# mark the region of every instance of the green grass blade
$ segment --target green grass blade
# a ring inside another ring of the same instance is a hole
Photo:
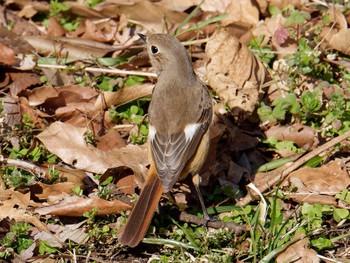
[[[174,36],[177,37],[179,32],[189,21],[198,11],[201,5],[203,4],[204,0],[202,0],[196,7],[182,22],[176,29],[174,32]]]

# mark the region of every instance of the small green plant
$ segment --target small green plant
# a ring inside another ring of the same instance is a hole
[[[272,51],[272,47],[270,45],[266,45],[262,46],[265,36],[263,35],[259,35],[258,38],[253,37],[250,41],[248,45],[248,46],[260,59],[262,61],[268,64],[275,59],[275,55]]]
[[[267,139],[262,141],[264,143],[270,146],[270,150],[278,151],[283,150],[287,150],[291,151],[295,153],[301,153],[305,151],[299,148],[294,145],[294,142],[290,141],[278,141],[275,137],[271,137]]]
[[[108,176],[107,179],[100,183],[100,185],[98,187],[98,196],[101,198],[108,200],[111,196],[115,187],[111,184],[114,178],[112,177],[114,176]]]
[[[268,121],[272,123],[280,123],[282,124],[287,121],[290,123],[293,120],[315,128],[324,136],[333,136],[336,134],[342,134],[350,129],[350,100],[344,93],[348,91],[343,90],[337,85],[324,82],[312,91],[308,90],[303,91],[299,100],[294,93],[290,93],[281,98],[276,99],[271,106],[267,105],[262,102],[257,111],[262,122]],[[333,89],[336,91],[331,91],[331,95],[327,94],[330,93],[329,89]]]
[[[284,97],[276,99],[272,104],[272,107],[267,105],[266,105],[262,102],[259,108],[258,109],[258,114],[262,122],[269,121],[275,123],[280,121],[284,121],[291,116],[287,116],[287,114],[297,115],[300,111],[300,104],[297,100],[296,94],[290,93]]]
[[[54,165],[50,165],[49,167],[48,165],[49,171],[49,177],[52,182],[54,182],[58,181],[60,175],[60,171],[57,169],[56,169]]]
[[[338,194],[337,193],[335,197],[340,199],[340,200],[344,201],[349,204],[350,204],[350,191],[346,189],[343,190],[339,193]]]
[[[80,19],[67,14],[66,12],[71,8],[67,5],[58,0],[51,0],[50,3],[50,16],[51,16],[55,17],[58,21],[66,30],[70,31],[74,31],[79,25],[81,20]],[[45,18],[42,23],[46,26],[48,26],[49,22],[49,18]]]
[[[39,253],[42,255],[46,254],[50,254],[59,253],[59,250],[55,248],[50,246],[46,241],[41,240],[40,242],[39,249]]]
[[[142,144],[146,141],[148,133],[148,125],[146,121],[145,122],[144,110],[141,105],[145,104],[149,99],[143,99],[136,102],[121,106],[116,109],[110,109],[109,114],[110,112],[111,119],[115,121],[115,122],[119,122],[123,120],[127,120],[133,124],[137,125],[138,129],[137,134],[133,133],[130,135],[132,143],[137,144]]]
[[[71,8],[63,3],[62,3],[58,0],[51,0],[50,3],[50,8],[51,6],[50,13],[51,15],[56,16],[57,16],[62,12],[68,11]]]
[[[97,143],[95,137],[95,136],[92,131],[88,130],[87,130],[84,135],[84,139],[86,143],[92,145],[96,147]]]
[[[1,245],[0,250],[0,258],[5,259],[12,257],[14,252],[15,253],[20,254],[20,253],[28,248],[32,245],[34,241],[33,239],[29,237],[28,233],[31,226],[27,223],[23,222],[24,223],[17,223],[13,224],[10,228],[10,230],[0,242]]]

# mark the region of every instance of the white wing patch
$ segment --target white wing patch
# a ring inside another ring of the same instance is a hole
[[[195,124],[190,124],[186,125],[184,131],[186,139],[186,142],[188,142],[192,140],[194,136],[197,132],[198,128],[202,125],[199,123],[193,123]]]
[[[149,134],[148,134],[150,142],[151,141],[153,141],[155,137],[156,131],[155,127],[151,125],[149,125]]]

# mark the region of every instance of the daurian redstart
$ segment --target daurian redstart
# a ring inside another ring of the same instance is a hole
[[[139,33],[140,38],[146,43],[148,52],[152,65],[159,79],[154,88],[148,112],[149,120],[149,134],[148,138],[149,148],[150,167],[147,178],[140,196],[129,217],[119,240],[121,244],[136,247],[144,237],[162,194],[170,191],[177,180],[183,179],[191,173],[204,213],[208,217],[199,188],[200,178],[198,174],[207,156],[209,148],[209,127],[212,121],[213,112],[212,101],[209,90],[198,78],[194,72],[190,58],[184,46],[173,36],[166,34],[154,34],[147,37]]]

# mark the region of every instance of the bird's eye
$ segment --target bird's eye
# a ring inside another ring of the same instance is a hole
[[[153,54],[157,54],[158,52],[158,48],[155,46],[151,46],[151,51]]]

